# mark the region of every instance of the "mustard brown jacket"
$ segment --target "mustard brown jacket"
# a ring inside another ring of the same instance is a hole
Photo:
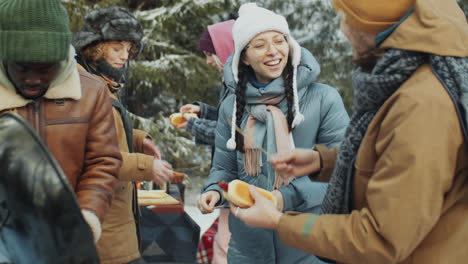
[[[371,122],[359,148],[354,166],[353,201],[351,214],[338,215],[286,214],[281,217],[279,227],[280,238],[287,244],[319,256],[343,263],[392,263],[413,264],[465,263],[468,258],[466,239],[468,235],[468,162],[467,143],[464,139],[455,106],[442,84],[433,73],[429,65],[423,65],[385,102]],[[466,19],[455,0],[416,0],[414,11],[381,45],[381,49],[393,48],[424,52],[445,56],[468,57],[468,27]],[[325,170],[330,171],[336,151],[319,148]]]
[[[16,112],[27,120],[42,138],[62,168],[76,194],[80,208],[93,212],[99,219],[101,223],[110,206],[114,193],[117,181],[117,176],[121,163],[121,156],[117,146],[117,141],[113,117],[111,113],[112,105],[106,93],[105,84],[86,72],[79,70],[75,67],[64,81],[54,86],[50,87],[44,96],[33,101],[27,100],[16,94],[15,90],[4,85],[0,84],[0,113],[8,111]]]
[[[114,118],[118,141],[118,145],[122,156],[122,166],[118,175],[119,180],[112,205],[103,223],[101,239],[97,242],[97,248],[101,264],[114,264],[127,263],[140,257],[138,245],[137,226],[135,215],[140,213],[134,199],[135,191],[133,181],[151,181],[153,164],[154,157],[143,154],[143,141],[146,137],[151,139],[150,135],[143,131],[135,129],[132,130],[132,139],[133,153],[129,150],[126,133],[123,120],[119,109],[114,105],[112,110]],[[118,101],[118,97],[108,87],[107,92],[108,97],[114,100]]]

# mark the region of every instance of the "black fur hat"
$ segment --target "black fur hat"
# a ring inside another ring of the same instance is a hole
[[[131,14],[129,10],[123,7],[113,6],[96,9],[90,12],[85,16],[85,23],[83,29],[74,33],[72,43],[78,53],[87,46],[94,43],[102,41],[118,40],[119,41],[129,41],[135,43],[138,51],[136,55],[140,53],[143,47],[142,39],[143,35],[142,27],[138,20]]]

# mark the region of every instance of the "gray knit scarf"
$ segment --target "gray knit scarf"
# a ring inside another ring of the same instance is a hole
[[[429,64],[433,72],[445,87],[456,107],[465,139],[468,139],[467,127],[468,121],[468,58],[440,56],[424,53],[394,49],[386,50],[385,55],[378,61],[371,74],[358,69],[353,73],[354,102],[353,103],[354,111],[339,151],[332,176],[321,209],[323,214],[347,214],[351,212],[352,206],[352,189],[355,159],[362,140],[372,119],[386,100],[423,64]]]

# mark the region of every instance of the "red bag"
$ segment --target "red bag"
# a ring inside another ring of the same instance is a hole
[[[218,219],[216,219],[207,231],[203,234],[199,244],[198,246],[197,257],[197,263],[200,264],[210,264],[212,260],[213,256],[213,246],[214,238],[217,232],[218,228]]]

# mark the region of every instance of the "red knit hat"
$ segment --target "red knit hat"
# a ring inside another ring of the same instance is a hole
[[[208,30],[204,32],[199,41],[199,48],[201,51],[208,52],[215,54],[216,52],[210,35],[208,31]]]

